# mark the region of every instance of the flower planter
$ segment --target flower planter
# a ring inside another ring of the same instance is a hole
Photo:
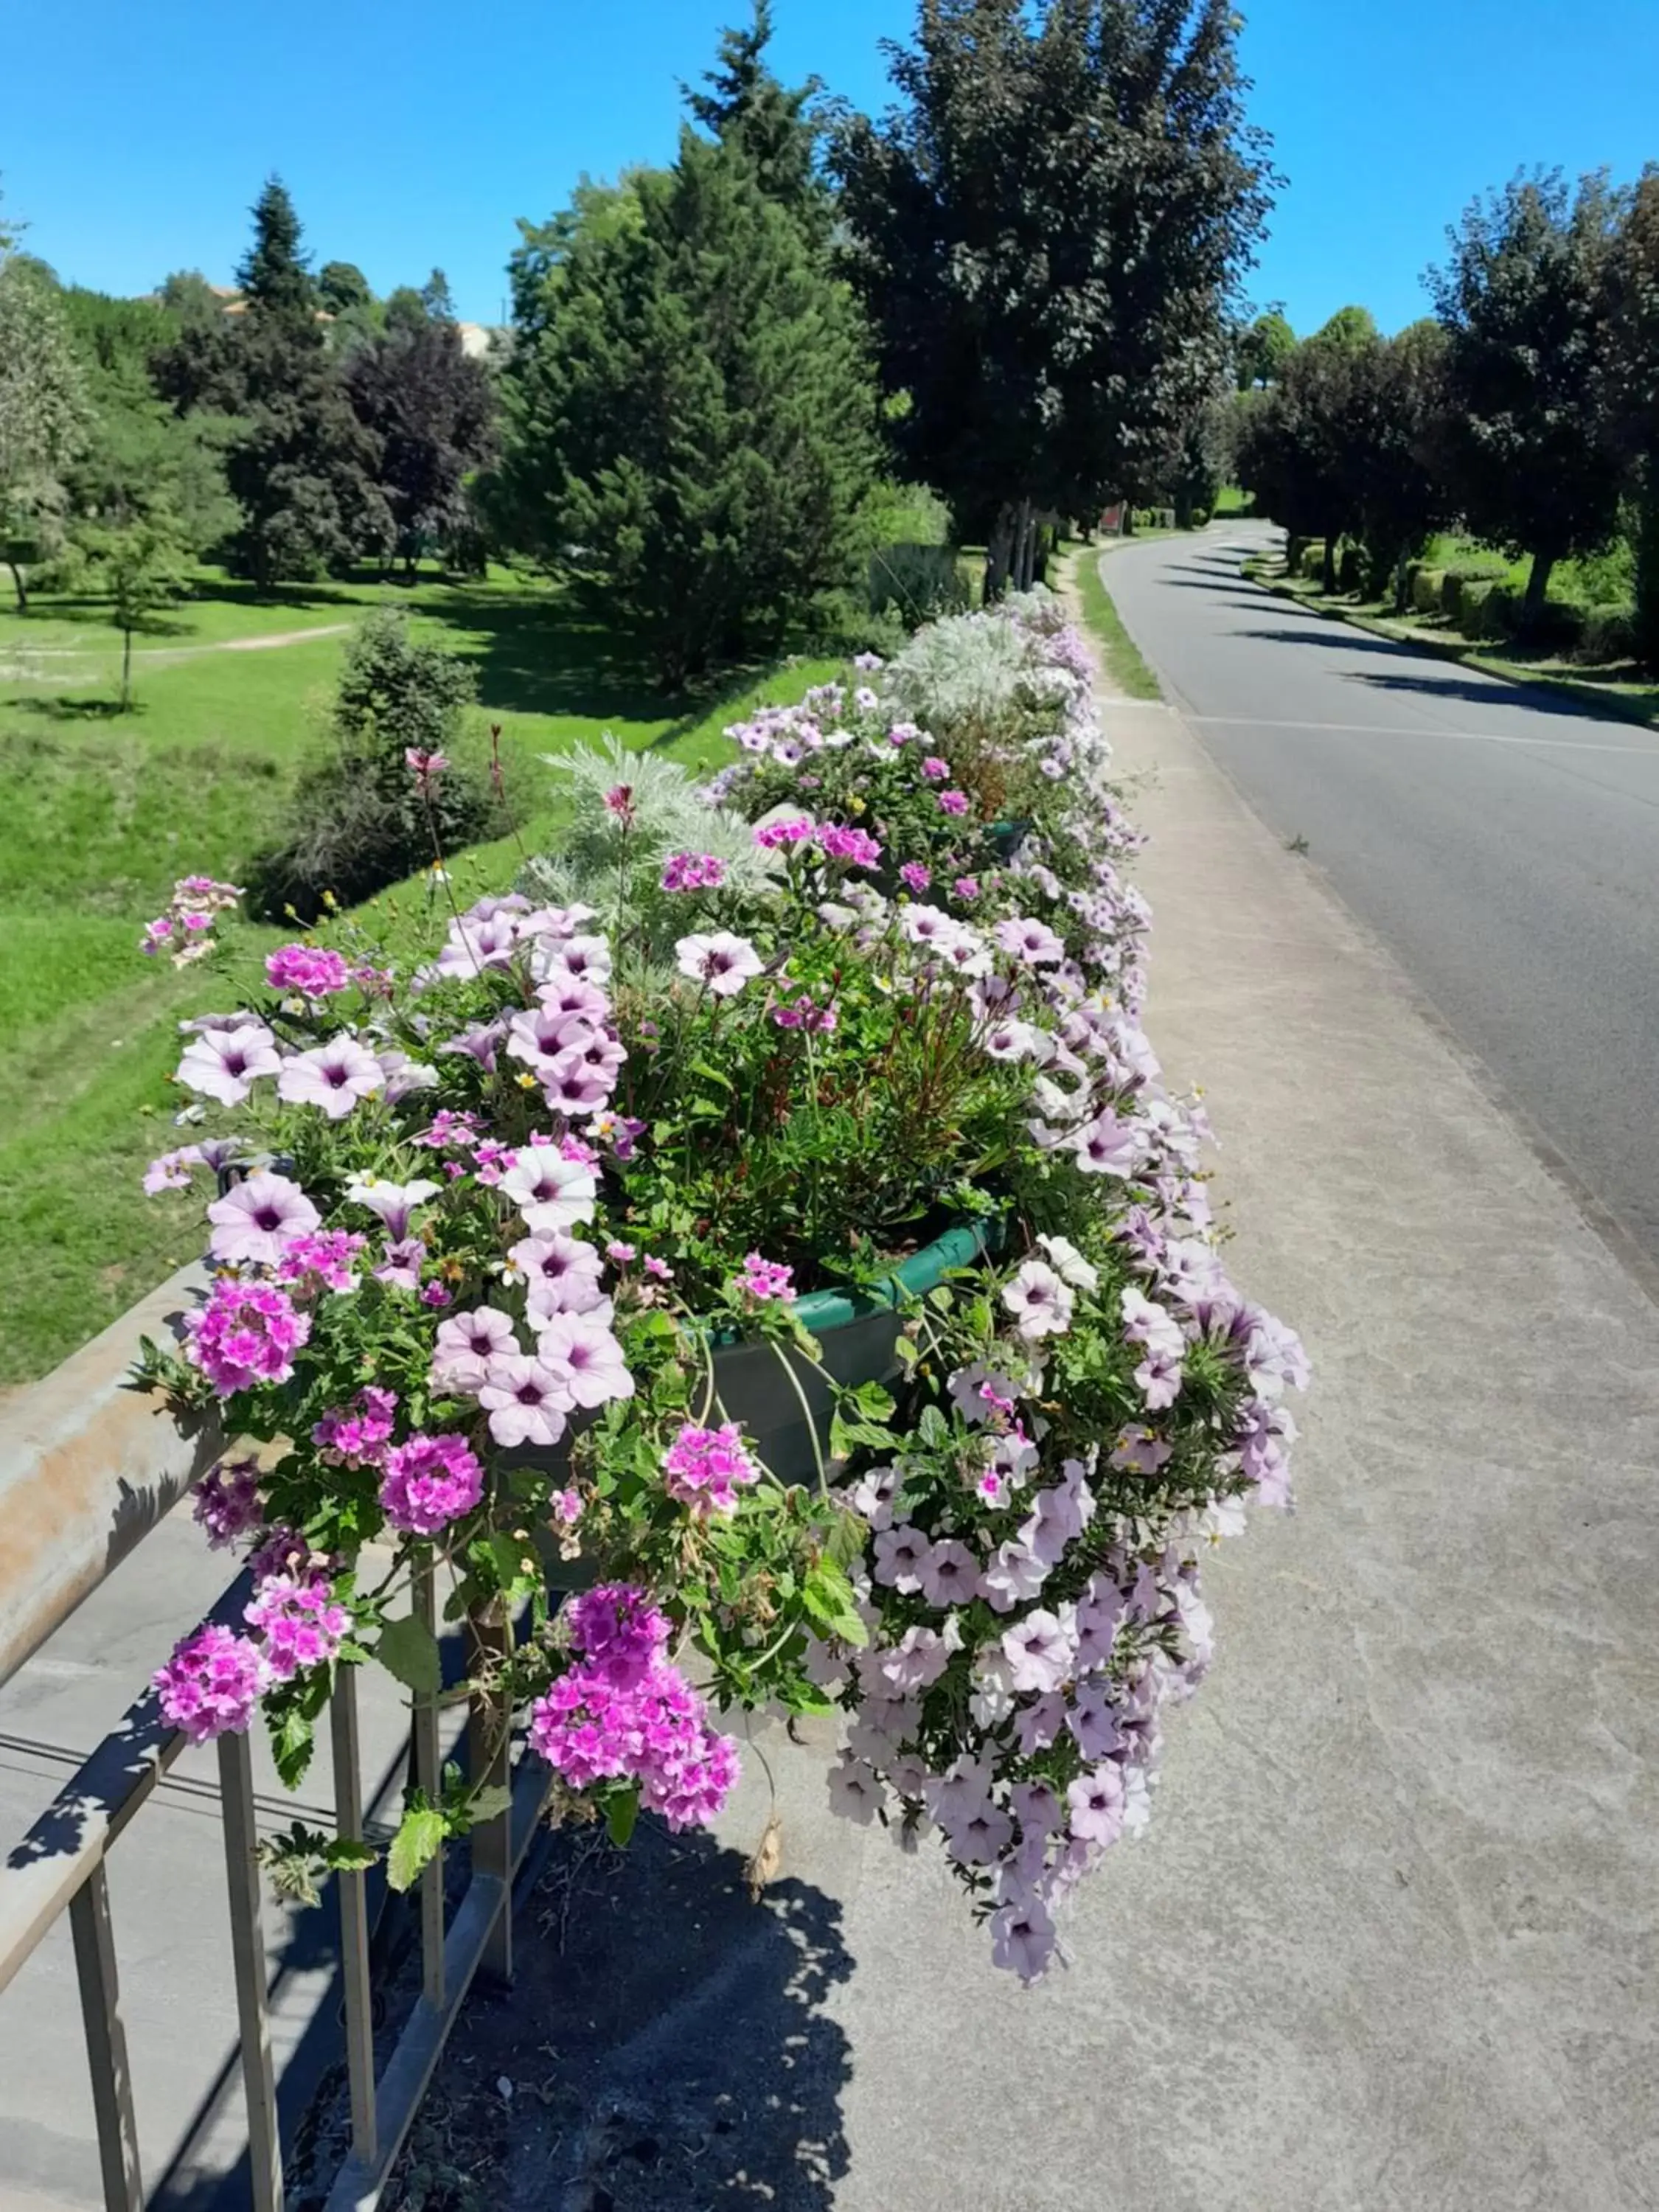
[[[819,1343],[823,1372],[804,1358],[765,1341],[717,1334],[713,1358],[715,1394],[725,1418],[742,1423],[767,1466],[785,1483],[816,1481],[821,1455],[827,1465],[833,1407],[826,1375],[842,1386],[890,1382],[901,1370],[896,1348],[902,1323],[896,1310],[905,1295],[923,1296],[951,1270],[971,1265],[990,1249],[994,1232],[986,1223],[951,1228],[902,1263],[883,1284],[866,1292],[823,1291],[803,1297],[795,1304],[794,1315]]]

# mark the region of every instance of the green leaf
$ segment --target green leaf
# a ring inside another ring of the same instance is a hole
[[[321,1856],[332,1869],[342,1871],[363,1871],[375,1864],[380,1856],[376,1848],[363,1839],[337,1838],[327,1843]]]
[[[730,1092],[735,1092],[737,1086],[732,1078],[704,1060],[700,1058],[689,1063],[690,1073],[699,1075]]]
[[[411,1614],[389,1623],[382,1632],[374,1655],[397,1680],[420,1694],[434,1695],[441,1689],[441,1662],[438,1644],[430,1629],[416,1615]]]
[[[446,1823],[441,1811],[418,1806],[406,1812],[389,1849],[387,1858],[387,1880],[392,1890],[407,1892],[436,1854],[445,1837]]]
[[[606,1825],[611,1841],[620,1848],[628,1845],[637,1821],[639,1804],[637,1788],[630,1787],[611,1792],[605,1803]]]
[[[470,1827],[483,1825],[506,1814],[512,1804],[512,1791],[507,1785],[492,1785],[481,1790],[465,1804],[465,1816]]]
[[[273,1755],[281,1781],[290,1790],[297,1787],[308,1769],[313,1745],[313,1732],[310,1718],[300,1711],[291,1709],[284,1712],[271,1731]]]
[[[866,1626],[856,1608],[853,1589],[844,1572],[831,1559],[822,1559],[803,1586],[803,1601],[809,1614],[827,1634],[860,1648],[868,1641]]]

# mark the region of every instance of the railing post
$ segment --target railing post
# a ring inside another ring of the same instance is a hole
[[[499,1686],[510,1650],[511,1628],[500,1600],[470,1618],[469,1625],[487,1678],[493,1674],[495,1685],[474,1695],[469,1717],[468,1776],[472,1789],[505,1787],[510,1783],[510,1709]],[[514,1971],[511,1896],[513,1873],[510,1811],[505,1812],[474,1828],[471,1836],[472,1875],[500,1884],[500,1905],[480,1960],[479,1973],[500,1984],[510,1983]]]
[[[373,2016],[365,1871],[342,1868],[336,1874],[340,1914],[342,1966],[354,2154],[367,2166],[374,2166],[377,2154],[377,2122]],[[331,1708],[337,1835],[343,1840],[361,1842],[363,1826],[355,1667],[343,1663],[337,1666]]]
[[[234,1973],[249,2140],[252,2212],[283,2212],[284,2192],[266,1992],[266,1963],[262,1928],[260,1877],[250,1745],[246,1734],[228,1732],[218,1738],[223,1836],[228,1877]]]
[[[118,1984],[105,1866],[100,1859],[75,1893],[70,1910],[93,2094],[106,2212],[143,2212],[144,2201],[125,2033],[118,2008]]]
[[[445,2002],[445,1865],[441,1844],[420,1877],[423,1996],[434,2008],[441,2010]],[[441,1692],[415,1696],[413,1713],[414,1752],[416,1782],[430,1802],[437,1802],[441,1790],[439,1718]],[[429,1557],[413,1566],[413,1606],[416,1615],[435,1638],[437,1625],[434,1573]]]

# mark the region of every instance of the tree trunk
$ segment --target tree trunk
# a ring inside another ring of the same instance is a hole
[[[1334,596],[1337,587],[1337,569],[1336,565],[1337,536],[1328,533],[1323,540],[1322,590],[1325,596]]]
[[[1014,548],[1015,511],[1012,504],[1005,503],[999,511],[988,545],[982,594],[985,604],[991,605],[1000,599],[1007,587],[1010,567]]]
[[[1016,589],[1024,592],[1030,588],[1034,562],[1036,526],[1033,503],[1028,496],[1021,501],[1016,537],[1016,553],[1013,573]]]
[[[120,703],[123,714],[128,710],[131,698],[131,668],[132,648],[132,629],[128,626],[124,629],[124,642]]]
[[[17,611],[21,614],[27,613],[28,608],[27,594],[22,566],[15,559],[8,556],[6,564],[11,572],[15,594]]]
[[[1535,551],[1533,556],[1522,607],[1522,635],[1529,637],[1534,632],[1545,602],[1549,580],[1557,558],[1553,553]]]

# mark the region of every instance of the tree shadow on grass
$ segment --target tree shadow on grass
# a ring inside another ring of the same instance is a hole
[[[106,721],[144,712],[143,702],[136,696],[124,706],[119,698],[88,697],[62,694],[52,696],[15,696],[8,702],[12,712],[58,723],[78,723]]]

